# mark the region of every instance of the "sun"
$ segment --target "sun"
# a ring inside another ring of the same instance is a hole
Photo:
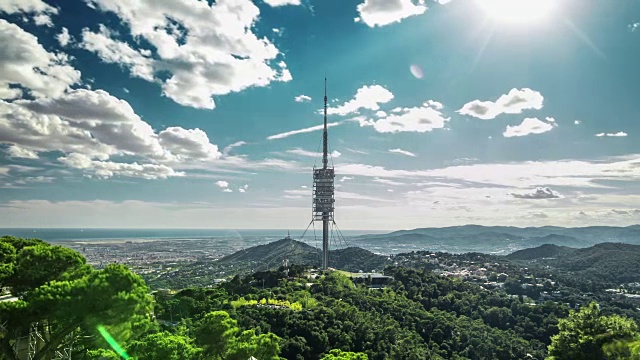
[[[499,21],[520,23],[536,21],[548,17],[552,12],[556,4],[557,0],[476,0],[477,4],[484,10],[489,17]]]

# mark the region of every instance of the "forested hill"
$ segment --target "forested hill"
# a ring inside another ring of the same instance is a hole
[[[545,244],[537,247],[520,250],[506,256],[507,259],[512,260],[530,260],[550,258],[554,258],[560,256],[567,255],[572,253],[577,250],[574,248],[567,247],[550,244]]]
[[[176,289],[194,286],[208,286],[217,279],[232,277],[238,275],[243,276],[254,272],[272,270],[277,269],[283,265],[283,261],[286,257],[290,264],[303,265],[314,267],[319,267],[321,262],[321,250],[297,240],[286,238],[277,241],[244,249],[214,261],[200,262],[179,265],[179,269],[158,275],[150,274],[145,274],[144,278],[152,288],[169,288]],[[329,251],[330,266],[337,269],[356,272],[360,270],[367,272],[383,270],[385,266],[391,262],[388,257],[375,254],[370,251],[357,247],[351,247]]]
[[[600,282],[616,285],[623,283],[636,282],[640,281],[640,245],[634,245],[618,243],[602,243],[588,248],[580,249],[572,249],[550,245],[519,251],[506,257],[512,260],[530,260],[543,265],[551,267],[573,277],[594,279]]]
[[[321,253],[319,249],[299,241],[287,238],[273,242],[245,249],[217,260],[215,265],[224,267],[233,266],[241,273],[240,268],[250,267],[246,270],[268,270],[280,267],[285,257],[293,264],[316,266],[320,266]],[[388,262],[387,257],[377,255],[365,249],[353,247],[343,249],[331,250],[329,256],[331,266],[342,270],[353,271],[364,270],[362,271],[382,270]]]

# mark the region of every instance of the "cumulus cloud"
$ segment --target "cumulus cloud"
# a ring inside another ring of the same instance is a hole
[[[521,113],[525,110],[532,109],[538,110],[542,108],[544,99],[540,92],[528,88],[518,89],[513,88],[508,94],[500,96],[495,102],[489,101],[474,100],[466,104],[456,112],[461,114],[470,116],[485,120],[493,119],[502,114],[517,114]]]
[[[22,96],[21,87],[34,97],[39,98],[45,96],[59,96],[72,85],[80,82],[80,72],[68,64],[68,55],[61,53],[51,53],[45,50],[39,43],[37,38],[16,25],[0,18],[0,41],[3,45],[0,49],[0,56],[3,71],[0,72],[0,99],[14,99]],[[21,88],[15,88],[17,84]]]
[[[394,153],[400,154],[412,157],[416,157],[417,156],[415,153],[397,148],[398,149],[389,149],[389,152]]]
[[[631,32],[634,32],[640,29],[640,22],[636,22],[629,25],[628,27]]]
[[[12,145],[7,149],[7,153],[8,153],[10,157],[16,158],[37,159],[39,158],[37,152],[28,149],[22,148],[16,145]]]
[[[267,140],[281,139],[300,134],[312,132],[319,131],[323,130],[324,125],[318,125],[302,129],[285,132],[269,136]],[[341,122],[336,122],[326,124],[328,128],[336,126],[343,124],[342,120]]]
[[[628,134],[624,132],[620,131],[622,132],[612,133],[599,133],[594,136],[598,137],[624,137],[628,136]]]
[[[389,103],[395,96],[387,89],[379,85],[371,85],[369,86],[364,86],[358,89],[353,99],[337,107],[331,107],[326,110],[329,115],[340,115],[342,116],[353,113],[357,113],[361,109],[366,109],[376,111],[380,109],[380,104]]]
[[[197,161],[203,161],[216,159],[220,158],[221,154],[218,150],[217,146],[211,143],[206,133],[199,129],[186,129],[179,127],[169,127],[158,134],[160,142],[164,149],[170,153],[169,156],[174,156],[176,161],[190,160]]]
[[[339,182],[343,182],[347,181],[355,179],[353,178],[355,177],[343,176],[339,179]]]
[[[384,133],[409,132],[429,132],[435,129],[439,129],[443,128],[450,118],[444,116],[441,111],[431,106],[429,102],[425,102],[422,106],[402,109],[398,112],[394,112],[386,117],[375,120],[362,117],[356,119],[361,126],[372,126],[377,132]]]
[[[302,1],[298,0],[264,0],[265,3],[273,7],[276,7],[288,5],[300,5]]]
[[[535,134],[541,134],[550,131],[557,126],[553,118],[546,118],[547,122],[540,120],[537,118],[525,118],[521,124],[514,126],[508,126],[503,133],[503,137],[520,137]]]
[[[302,95],[304,94],[297,96],[294,99],[295,101],[299,103],[304,102],[308,102],[312,100],[312,98],[306,95]]]
[[[64,47],[68,45],[72,40],[72,38],[68,31],[67,27],[62,27],[62,32],[55,36],[61,46]]]
[[[101,178],[108,178],[116,176],[133,177],[152,180],[157,179],[164,179],[175,176],[184,176],[185,174],[181,172],[177,172],[170,167],[159,164],[138,164],[137,162],[131,163],[123,163],[108,161],[91,160],[91,158],[85,155],[76,153],[72,153],[66,156],[58,158],[58,161],[72,168],[85,170],[89,174]]]
[[[164,151],[152,127],[140,118],[126,101],[118,99],[101,90],[95,91],[77,88],[55,99],[19,100],[10,105],[22,107],[11,114],[12,121],[4,125],[14,125],[6,135],[22,136],[20,139],[13,139],[15,143],[34,141],[31,146],[55,150],[77,152],[79,146],[85,147],[81,153],[104,159],[111,155],[120,154],[160,157],[164,156]],[[26,121],[34,124],[41,123],[58,126],[57,132],[50,133],[39,127],[27,128],[19,124]],[[30,109],[30,113],[16,114],[25,111]]]
[[[240,193],[244,193],[248,190],[249,186],[250,185],[246,184],[243,186],[238,188],[238,190]]]
[[[226,193],[232,193],[233,191],[232,189],[226,188],[222,191]]]
[[[582,122],[579,120],[575,120],[574,123],[576,125],[580,125]]]
[[[52,27],[54,26],[51,17],[47,14],[38,14],[33,17],[34,23],[38,26],[43,26]]]
[[[515,198],[522,199],[551,199],[560,198],[560,195],[556,192],[547,187],[543,188],[538,186],[533,192],[525,193],[514,193],[510,194]]]
[[[221,0],[210,5],[205,1],[142,0],[133,2],[124,0],[87,0],[97,9],[117,15],[128,27],[132,36],[137,39],[143,39],[156,49],[137,50],[103,27],[97,32],[87,29],[83,31],[82,47],[95,53],[105,62],[117,63],[128,69],[133,76],[162,84],[163,94],[179,104],[190,107],[212,109],[216,107],[213,97],[241,91],[250,87],[264,87],[275,81],[290,81],[292,77],[277,48],[267,38],[259,38],[253,31],[255,23],[259,17],[259,8],[250,0]]]
[[[427,10],[427,6],[424,4],[424,0],[412,1],[414,0],[363,0],[365,1],[357,6],[359,17],[355,19],[358,22],[364,22],[368,27],[384,26],[401,21],[406,18],[417,15],[421,15]]]
[[[11,145],[8,151],[11,155],[30,158],[38,157],[36,152],[59,151],[68,155],[60,158],[62,163],[73,168],[82,169],[85,173],[102,178],[113,176],[128,176],[148,178],[161,178],[184,175],[172,169],[176,166],[189,166],[194,163],[216,160],[222,156],[216,145],[211,143],[206,133],[199,129],[186,129],[179,127],[170,127],[158,133],[146,122],[140,118],[126,101],[115,98],[103,90],[75,89],[54,98],[39,98],[31,100],[0,101],[0,143]],[[150,163],[120,163],[105,160],[123,156]],[[243,164],[248,161],[241,159]]]
[[[227,188],[229,187],[229,183],[228,182],[223,180],[220,180],[216,182],[216,185],[221,188]]]
[[[141,50],[137,50],[126,43],[113,40],[111,31],[105,26],[100,23],[98,32],[93,32],[86,28],[82,32],[82,42],[80,45],[87,50],[98,54],[102,61],[110,63],[115,63],[129,70],[133,76],[141,78],[148,81],[154,81],[154,61],[150,56],[150,52]]]
[[[57,14],[58,10],[41,0],[4,0],[0,2],[0,12],[4,12],[9,14],[18,13],[24,13],[47,14]]]

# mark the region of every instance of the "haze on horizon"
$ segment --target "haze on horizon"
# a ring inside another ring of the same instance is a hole
[[[624,226],[640,223],[640,113],[637,109],[640,55],[640,4],[636,1],[559,0],[547,1],[519,0],[520,8],[498,0],[341,0],[220,0],[216,2],[157,0],[91,0],[68,2],[7,0],[0,2],[0,176],[0,227],[291,229],[303,228],[310,222],[312,166],[320,163],[323,80],[326,73],[329,82],[329,145],[336,172],[336,220],[341,229],[389,230],[471,224],[526,226]]]

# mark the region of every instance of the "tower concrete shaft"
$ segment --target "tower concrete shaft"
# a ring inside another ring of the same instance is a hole
[[[325,211],[322,216],[323,220],[323,248],[322,269],[327,270],[329,262],[328,258],[329,244],[329,229],[330,213]],[[326,170],[328,166],[328,142],[327,119],[327,81],[325,76],[324,93],[324,117],[323,140],[323,170]]]

